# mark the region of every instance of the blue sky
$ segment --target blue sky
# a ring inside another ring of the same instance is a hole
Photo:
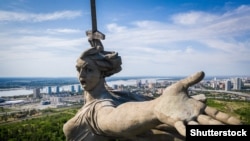
[[[250,4],[249,0],[171,0],[96,0],[98,29],[107,36],[103,42],[104,48],[108,51],[117,51],[122,58],[122,71],[113,76],[186,76],[202,70],[209,76],[230,75],[250,75]],[[90,47],[84,31],[91,29],[90,4],[89,0],[0,0],[0,62],[1,66],[0,71],[0,77],[32,77],[36,76],[41,77],[55,77],[76,76],[75,64],[78,56],[85,50]]]

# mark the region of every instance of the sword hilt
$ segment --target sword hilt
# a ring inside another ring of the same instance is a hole
[[[105,35],[97,30],[93,32],[93,30],[90,30],[86,31],[86,35],[90,38],[88,39],[95,39],[104,40],[105,39]]]

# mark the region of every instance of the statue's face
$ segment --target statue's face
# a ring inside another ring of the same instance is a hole
[[[101,77],[101,72],[93,61],[87,58],[83,60],[78,58],[76,68],[78,73],[78,77],[83,89],[87,91],[89,91],[95,88],[100,81]]]

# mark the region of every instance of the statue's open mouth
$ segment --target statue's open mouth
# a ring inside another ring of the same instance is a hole
[[[81,85],[85,85],[86,83],[86,81],[82,80],[80,81]]]

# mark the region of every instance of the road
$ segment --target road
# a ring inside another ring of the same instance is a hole
[[[211,90],[199,88],[193,88],[189,90],[196,91],[204,91],[213,92],[226,93],[233,94],[246,97],[250,98],[250,94],[248,94],[240,92],[229,91],[221,90]]]

